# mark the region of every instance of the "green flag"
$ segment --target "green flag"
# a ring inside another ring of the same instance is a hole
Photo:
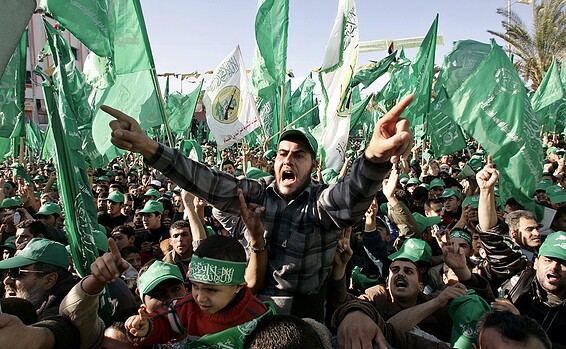
[[[9,138],[16,138],[25,135],[25,125],[24,110],[25,92],[26,64],[27,30],[25,30],[0,80],[0,137]]]
[[[374,95],[371,94],[362,100],[358,101],[353,105],[350,125],[350,130],[352,130],[356,127],[363,123],[369,120],[364,120],[362,116],[368,116],[368,114],[363,114],[367,106],[372,99]]]
[[[102,156],[97,149],[92,136],[92,122],[94,114],[88,102],[88,93],[84,79],[75,64],[75,58],[71,48],[56,29],[52,27],[48,21],[44,19],[44,25],[55,65],[55,69],[52,78],[55,85],[58,91],[57,97],[66,101],[59,100],[57,104],[60,109],[59,113],[64,119],[63,126],[67,135],[67,141],[70,148],[79,151],[91,167],[101,167],[104,163]]]
[[[491,49],[486,58],[450,97],[451,103],[445,104],[442,112],[453,117],[462,128],[480,143],[487,153],[491,155],[500,173],[499,187],[501,195],[504,199],[513,197],[526,207],[532,207],[532,195],[542,172],[542,146],[539,135],[540,127],[530,104],[525,87],[513,65],[502,49],[492,39]]]
[[[174,133],[181,134],[186,132],[190,128],[192,121],[194,112],[201,90],[203,82],[201,82],[193,92],[185,95],[175,92],[169,95],[167,99],[166,109],[169,121],[170,130]]]
[[[538,88],[531,98],[531,103],[534,111],[539,121],[540,125],[545,125],[546,131],[553,131],[556,119],[556,107],[564,103],[566,96],[566,92],[561,82],[558,67],[554,58],[550,66]]]
[[[278,137],[271,137],[280,132],[281,112],[282,95],[284,91],[285,76],[286,72],[289,5],[289,0],[258,0],[258,8],[255,23],[256,45],[251,75],[250,87],[253,94],[258,96],[260,100],[258,105],[259,117],[265,137],[271,138],[271,144],[275,145]]]
[[[454,153],[467,147],[466,140],[460,127],[449,114],[447,115],[442,112],[444,105],[451,102],[450,97],[472,73],[476,71],[478,67],[485,59],[491,49],[490,45],[471,40],[462,40],[455,43],[452,51],[444,57],[444,61],[435,86],[437,95],[431,105],[430,117],[428,121],[429,125],[435,125],[427,130],[427,134],[430,138],[432,151],[437,156]]]
[[[30,119],[26,126],[26,136],[25,141],[32,153],[32,158],[36,158],[40,156],[39,155],[43,146],[44,140],[44,134],[39,128],[36,122]]]
[[[376,80],[387,72],[395,59],[396,55],[396,50],[378,62],[367,68],[362,69],[357,72],[356,73],[353,78],[351,84],[352,87],[356,86],[361,83],[366,89],[370,85]]]
[[[291,97],[291,122],[293,122],[293,128],[304,127],[308,129],[315,126],[319,123],[317,105],[314,101],[313,91],[315,86],[315,82],[312,77],[312,73],[310,73],[301,84],[293,93]]]
[[[91,0],[70,1],[68,0],[40,0],[38,7],[44,10],[58,21],[80,41],[98,56],[109,57],[113,57],[113,47],[112,40],[113,30],[112,23],[109,19],[114,9],[114,5],[120,2],[111,1]]]

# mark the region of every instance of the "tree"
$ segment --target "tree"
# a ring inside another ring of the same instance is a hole
[[[566,0],[540,0],[540,3],[534,0],[532,5],[533,21],[531,31],[515,11],[511,11],[509,17],[509,24],[507,8],[498,8],[496,12],[506,18],[502,22],[505,33],[488,30],[489,33],[503,39],[512,46],[516,68],[527,84],[531,83],[531,89],[536,90],[543,78],[543,74],[547,71],[554,57],[560,61],[566,54],[566,16],[564,11]]]

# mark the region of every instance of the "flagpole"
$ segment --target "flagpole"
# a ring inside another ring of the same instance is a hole
[[[285,97],[285,85],[283,84],[281,85],[280,86],[280,97],[281,95],[280,102],[280,110],[279,129],[279,134],[280,136],[283,131],[284,121],[285,101],[284,103]]]

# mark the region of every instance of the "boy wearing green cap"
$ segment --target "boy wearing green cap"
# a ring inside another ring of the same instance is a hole
[[[150,314],[142,307],[138,315],[130,317],[126,322],[126,328],[134,339],[145,345],[164,343],[187,334],[191,336],[203,336],[222,332],[219,336],[228,335],[224,331],[253,320],[267,312],[269,308],[253,295],[247,286],[244,277],[246,266],[246,256],[242,245],[236,240],[230,237],[216,235],[210,237],[203,241],[193,255],[189,269],[189,276],[192,286],[192,293],[182,298],[170,302],[167,310],[159,310]],[[147,286],[142,283],[140,293],[156,282],[148,282]],[[210,336],[200,339],[205,340]]]

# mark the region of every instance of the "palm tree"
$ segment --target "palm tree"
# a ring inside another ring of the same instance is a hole
[[[566,15],[564,11],[566,0],[540,0],[540,4],[535,0],[533,0],[532,7],[533,27],[531,32],[515,11],[510,12],[508,24],[507,20],[508,13],[506,8],[498,8],[497,13],[506,17],[502,22],[505,33],[488,30],[489,33],[503,39],[512,46],[517,70],[527,84],[531,83],[531,89],[536,91],[543,77],[543,73],[547,71],[554,56],[558,61],[565,57],[566,53]]]

